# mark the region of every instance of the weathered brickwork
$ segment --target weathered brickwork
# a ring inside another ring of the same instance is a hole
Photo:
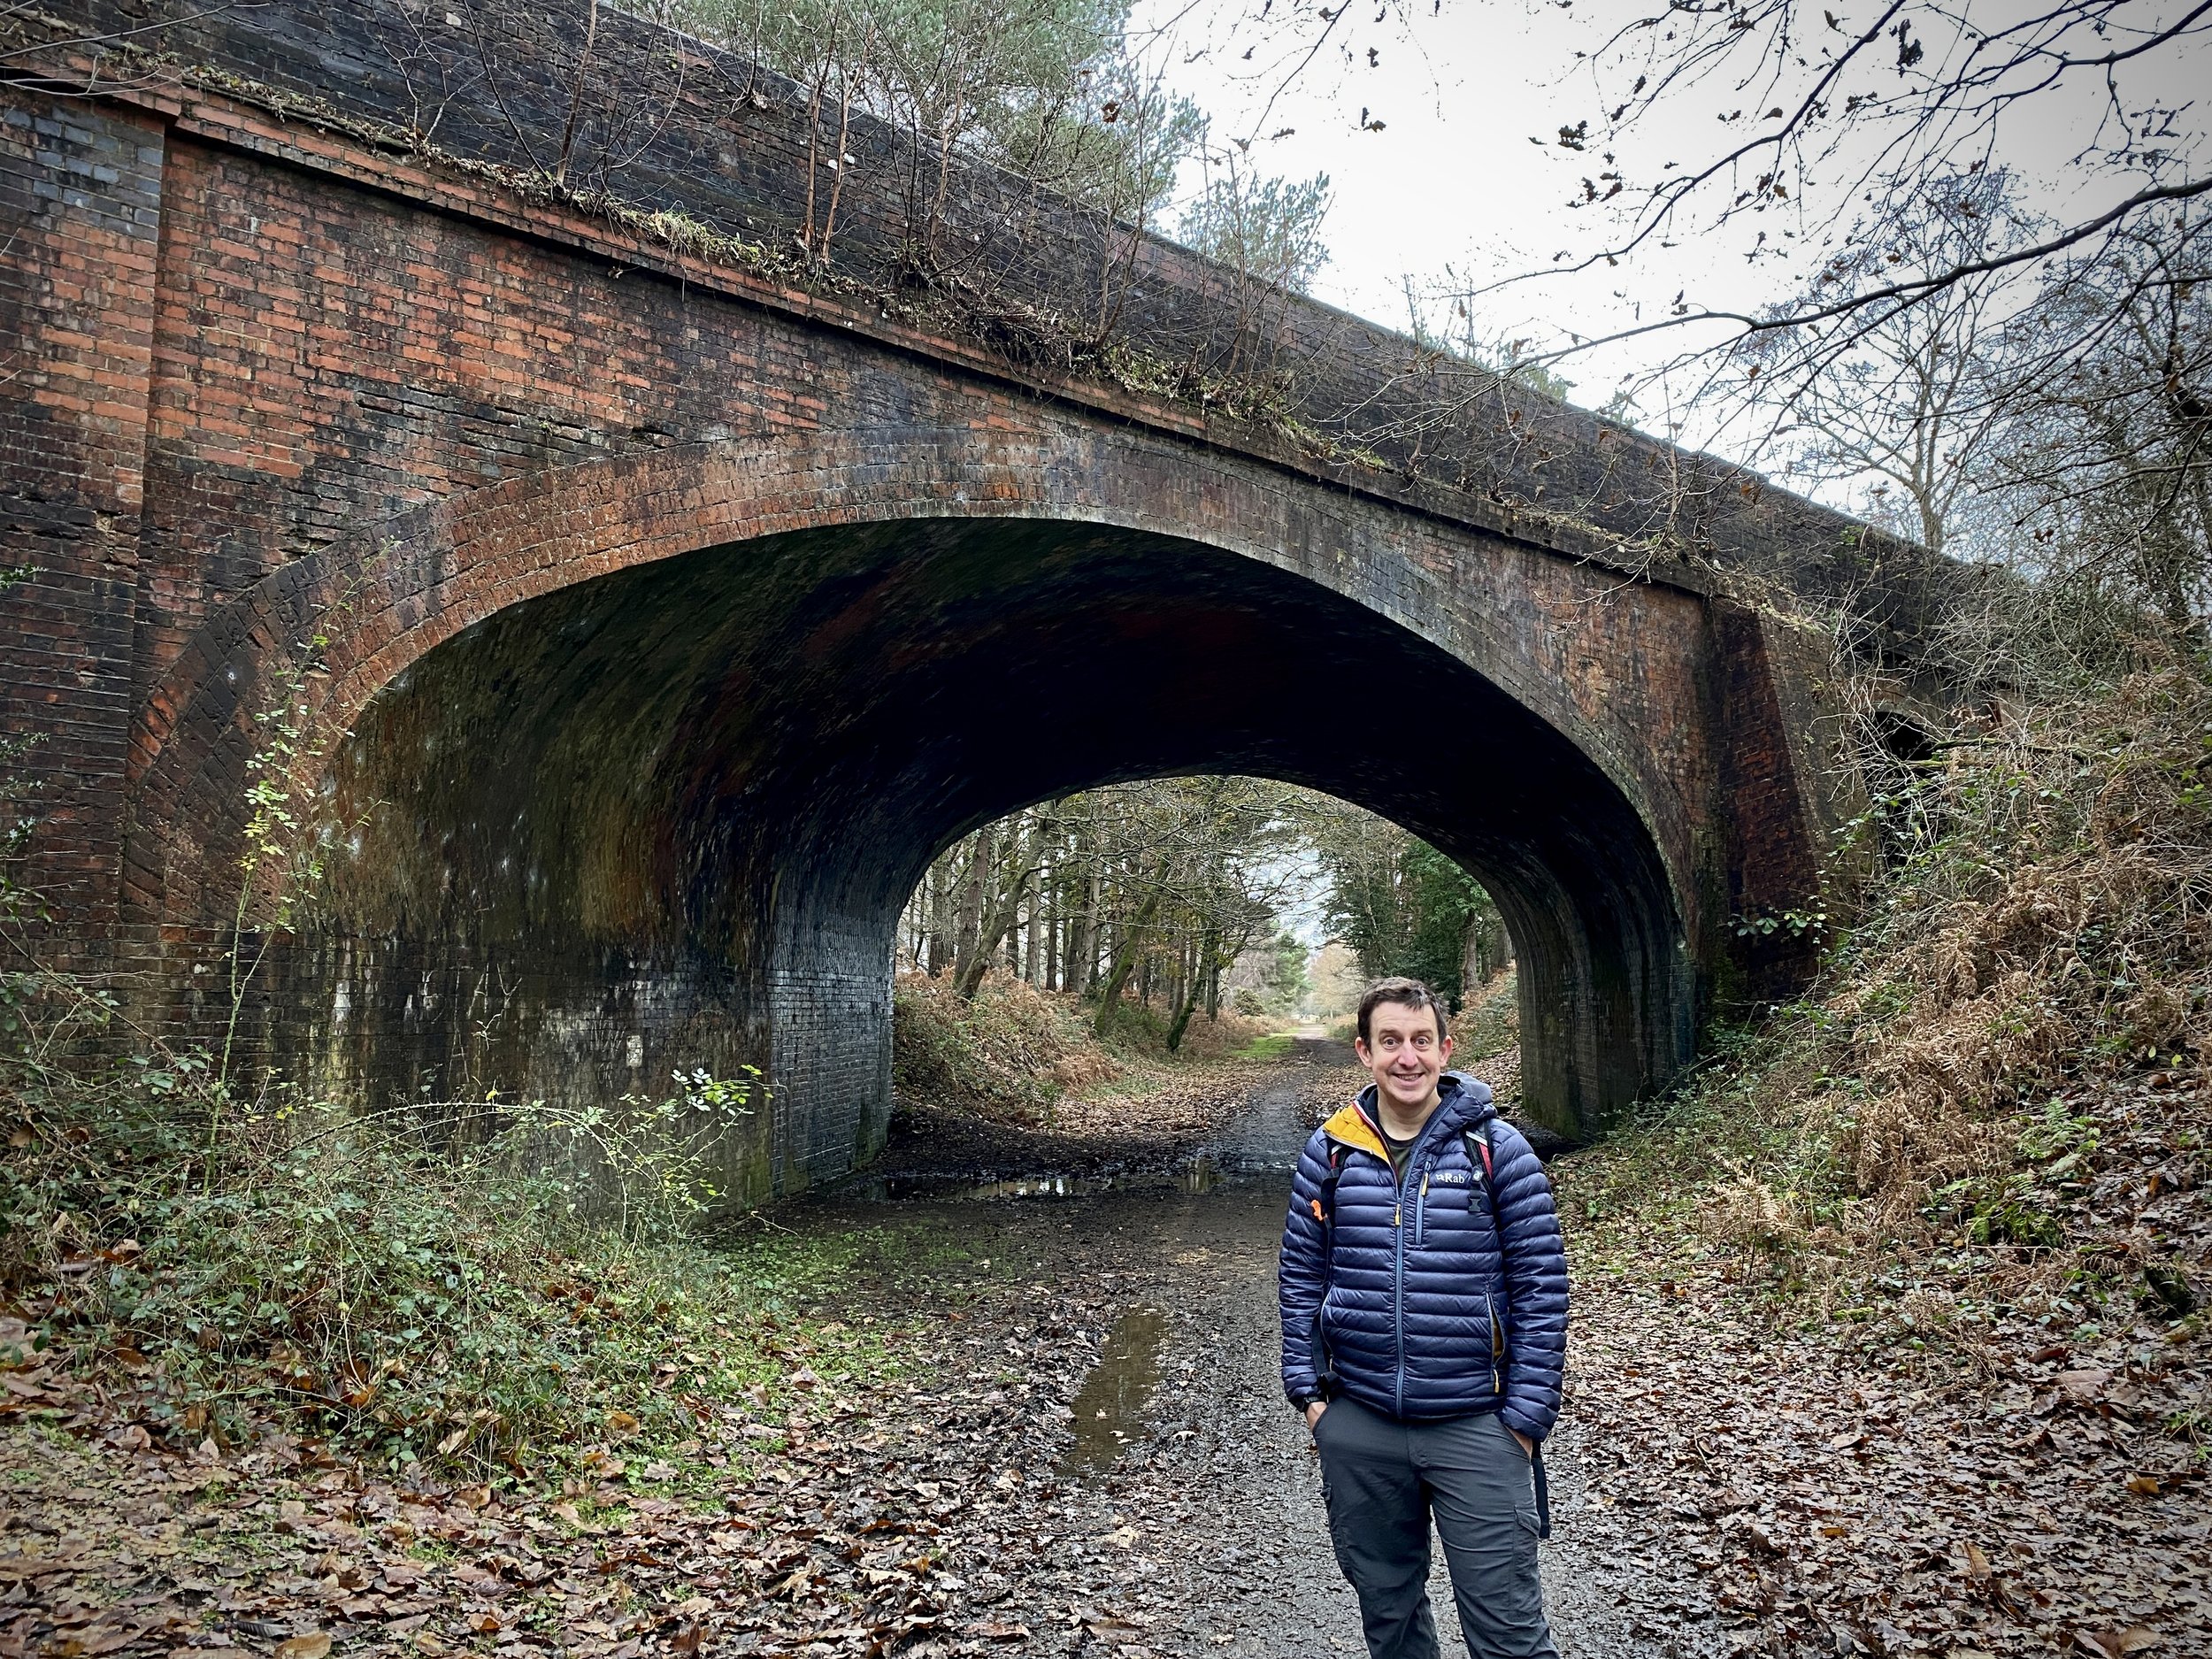
[[[1183,406],[997,363],[974,342],[626,241],[611,227],[202,93],[131,93],[63,110],[4,93],[5,325],[35,395],[0,413],[9,555],[39,574],[4,594],[7,729],[38,732],[54,810],[42,854],[80,939],[121,949],[143,1018],[184,1032],[223,1024],[250,767],[280,695],[317,737],[298,780],[313,793],[326,872],[250,987],[248,1044],[300,1079],[386,1101],[526,1091],[582,1100],[664,1088],[676,1068],[763,1066],[774,1094],[726,1149],[733,1192],[787,1191],[841,1170],[880,1143],[888,1111],[889,945],[899,902],[947,840],[1026,803],[1118,777],[1233,769],[1300,780],[1381,810],[1469,863],[1496,891],[1522,953],[1531,1102],[1562,1127],[1588,1126],[1679,1065],[1716,992],[1767,993],[1800,964],[1747,955],[1732,918],[1802,902],[1826,805],[1804,787],[1821,760],[1801,651],[1689,565],[1640,580],[1607,564],[1613,538],[1387,472],[1358,472]],[[1417,765],[1377,737],[1360,691],[1381,683],[1433,717],[1435,753]],[[257,10],[272,73],[311,25],[280,1]],[[1835,522],[1770,497],[1745,507],[1814,549]]]
[[[129,665],[138,567],[164,150],[162,127],[127,109],[26,96],[0,108],[0,220],[6,227],[0,288],[0,565],[10,573],[0,597],[0,730],[37,737],[38,749],[27,764],[43,788],[44,825],[32,879],[86,919],[75,942],[92,947],[112,922],[122,808],[122,757],[133,713]]]

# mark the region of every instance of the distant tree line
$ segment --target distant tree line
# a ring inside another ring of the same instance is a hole
[[[1462,866],[1407,831],[1341,803],[1314,797],[1306,830],[1326,883],[1325,918],[1334,935],[1353,951],[1368,979],[1401,974],[1422,979],[1455,1005],[1512,960],[1512,951],[1501,915],[1488,893]]]
[[[1158,1021],[1170,1053],[1179,1048],[1194,1017],[1219,1018],[1233,979],[1244,980],[1248,1011],[1285,1012],[1306,986],[1306,947],[1284,928],[1285,910],[1317,876],[1325,887],[1325,917],[1371,976],[1411,972],[1455,1000],[1511,958],[1496,907],[1473,879],[1425,842],[1371,815],[1300,789],[1246,778],[1202,777],[1116,786],[1028,808],[960,839],[933,860],[901,918],[902,965],[951,979],[959,995],[972,997],[993,970],[1094,1002],[1101,1035],[1132,1011]]]
[[[950,973],[961,995],[972,996],[995,965],[1046,990],[1060,990],[1095,1001],[1098,1031],[1110,1030],[1130,995],[1141,1010],[1161,1005],[1169,1051],[1178,1048],[1194,1015],[1219,1016],[1224,973],[1247,949],[1273,935],[1295,831],[1294,791],[1253,779],[1171,779],[1116,787],[1027,809],[962,839],[935,859],[906,910],[902,944],[908,959],[930,974]]]

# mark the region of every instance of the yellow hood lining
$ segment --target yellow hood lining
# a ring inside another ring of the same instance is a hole
[[[1347,1105],[1329,1118],[1323,1125],[1323,1133],[1340,1143],[1367,1151],[1388,1163],[1388,1153],[1379,1136],[1356,1105]]]

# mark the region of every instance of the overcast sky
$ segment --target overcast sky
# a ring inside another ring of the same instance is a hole
[[[1622,19],[1663,7],[1596,0],[1569,7],[1552,0],[1414,0],[1427,17],[1356,0],[1310,61],[1305,56],[1322,30],[1315,0],[1141,0],[1134,19],[1152,64],[1212,114],[1215,147],[1243,136],[1263,171],[1301,178],[1326,172],[1335,192],[1325,231],[1333,258],[1313,286],[1317,297],[1403,327],[1406,280],[1433,286],[1451,272],[1481,280],[1548,266],[1561,251],[1590,252],[1608,222],[1565,204],[1602,164],[1554,142],[1560,127],[1597,113],[1598,94],[1575,53],[1593,50]],[[1752,309],[1793,287],[1819,235],[1793,243],[1780,232],[1809,229],[1793,207],[1733,233],[1687,236],[1619,268],[1520,285],[1484,302],[1486,334],[1503,340],[1525,334],[1551,344],[1570,329],[1589,335],[1657,314],[1682,290],[1691,303]],[[2078,203],[2078,175],[2065,164],[2096,123],[2100,104],[2093,78],[2077,94],[2042,98],[1999,134],[2001,158],[2037,184],[2050,211]],[[1639,160],[1647,174],[1658,158],[1693,164],[1711,157],[1737,130],[1717,126],[1713,96],[1687,99],[1642,134]],[[1647,369],[1687,342],[1667,335],[1659,342],[1602,349],[1562,365],[1580,403],[1601,404],[1622,376]],[[2134,67],[2127,95],[2183,104],[2212,83],[2212,56],[2199,45]],[[1742,256],[1757,227],[1798,258],[1752,265]],[[1985,25],[2022,14],[2018,7],[1978,4],[1971,14]],[[1837,4],[1846,27],[1870,5]],[[1653,393],[1646,392],[1646,424],[1658,424]],[[2200,130],[2202,111],[2189,110],[2183,125]]]

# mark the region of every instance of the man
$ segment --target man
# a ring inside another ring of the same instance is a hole
[[[1441,1003],[1420,981],[1388,978],[1370,987],[1359,1005],[1356,1053],[1373,1080],[1313,1135],[1300,1157],[1279,1260],[1284,1388],[1307,1420],[1318,1449],[1333,1540],[1340,1569],[1357,1593],[1371,1659],[1432,1659],[1440,1651],[1427,1595],[1431,1515],[1441,1536],[1463,1631],[1473,1659],[1557,1659],[1544,1615],[1536,1552],[1542,1515],[1540,1444],[1558,1415],[1569,1293],[1563,1244],[1548,1181],[1526,1140],[1499,1117],[1485,1084],[1444,1069],[1452,1047]]]

